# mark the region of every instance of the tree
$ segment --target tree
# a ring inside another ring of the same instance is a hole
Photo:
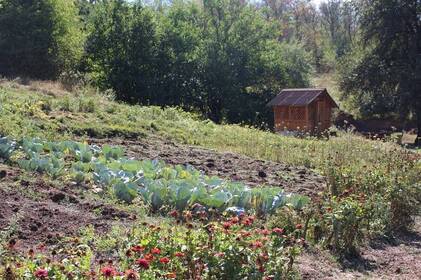
[[[81,31],[78,15],[78,11],[73,1],[63,0],[4,0],[0,2],[0,73],[6,75],[20,75],[38,78],[44,78],[49,79],[56,78],[60,73],[74,68],[77,64],[83,53],[83,45],[84,37]]]
[[[393,114],[401,120],[416,119],[418,128],[418,136],[421,136],[421,98],[420,94],[421,84],[421,2],[417,0],[391,0],[387,1],[375,0],[362,0],[357,3],[360,8],[360,26],[362,33],[361,46],[346,59],[341,71],[341,87],[344,92],[344,99],[353,99],[358,106],[362,114],[368,116],[385,116]]]
[[[148,104],[155,104],[155,98],[161,93],[156,89],[160,82],[160,78],[158,70],[158,54],[159,38],[155,16],[151,9],[144,7],[139,3],[132,4],[122,0],[110,0],[96,4],[93,14],[90,33],[87,42],[87,57],[89,69],[92,73],[94,81],[102,88],[111,88],[115,90],[118,98],[134,103]]]
[[[120,99],[134,103],[144,104],[180,106],[186,109],[198,111],[215,122],[230,122],[256,124],[271,121],[272,117],[265,105],[272,96],[277,94],[282,86],[303,86],[307,84],[310,65],[306,53],[299,44],[279,43],[279,25],[266,20],[262,12],[253,6],[237,0],[209,0],[200,5],[187,1],[175,1],[168,6],[159,4],[157,8],[120,0],[108,0],[95,5],[92,21],[89,25],[91,29],[87,44],[87,63],[94,79],[101,88],[113,88]]]

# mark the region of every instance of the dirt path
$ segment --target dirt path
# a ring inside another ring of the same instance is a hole
[[[298,266],[303,279],[318,279],[322,280],[345,279],[400,279],[404,280],[421,279],[421,217],[418,217],[412,232],[407,233],[396,236],[394,240],[374,240],[361,249],[361,258],[350,260],[341,265],[334,261],[331,255],[326,252],[322,252],[316,249],[309,250],[299,257]]]
[[[209,175],[214,175],[231,180],[244,182],[251,186],[255,186],[263,184],[282,187],[288,192],[293,192],[313,196],[322,191],[326,185],[324,177],[304,167],[294,167],[286,164],[274,162],[259,160],[233,153],[221,153],[212,150],[178,144],[157,138],[150,138],[138,140],[127,140],[115,139],[90,139],[89,142],[101,145],[108,144],[123,146],[126,150],[128,156],[138,159],[159,159],[171,164],[180,164],[184,165],[189,164]]]

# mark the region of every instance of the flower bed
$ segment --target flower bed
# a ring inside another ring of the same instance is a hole
[[[247,215],[231,216],[218,221],[210,222],[206,211],[194,214],[186,210],[182,215],[175,211],[169,214],[175,218],[171,221],[157,225],[145,223],[129,229],[120,227],[115,228],[105,235],[96,235],[92,228],[85,229],[80,237],[71,239],[66,243],[61,243],[55,250],[46,252],[44,247],[40,246],[35,250],[30,250],[25,257],[16,256],[13,248],[14,244],[9,245],[4,273],[13,279],[288,279],[294,276],[293,264],[295,256],[300,253],[300,248],[307,243],[300,237],[302,233],[301,225],[297,225],[295,229],[269,228],[255,226],[255,217]],[[101,255],[110,256],[104,260]]]

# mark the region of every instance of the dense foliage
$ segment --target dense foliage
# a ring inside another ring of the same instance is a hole
[[[265,106],[269,99],[283,87],[306,86],[310,67],[305,53],[298,44],[283,44],[278,41],[280,33],[278,25],[265,19],[263,14],[251,5],[235,1],[205,1],[202,7],[190,2],[177,1],[162,11],[154,11],[151,7],[119,1],[108,1],[103,4],[93,7],[91,30],[87,44],[87,66],[98,86],[115,90],[119,99],[150,105],[180,105],[187,109],[194,109],[214,121],[244,122],[258,124],[269,120]]]
[[[78,9],[73,1],[61,0],[48,0],[34,1],[18,0],[10,1],[2,0],[0,3],[0,74],[13,76],[17,75],[47,79],[53,79],[58,77],[62,72],[74,70],[82,56],[84,36],[81,31],[81,26],[78,16]]]
[[[354,108],[357,108],[362,116],[392,117],[403,121],[416,120],[418,125],[418,132],[421,136],[421,106],[419,90],[421,86],[421,25],[420,21],[421,11],[421,3],[417,0],[410,1],[406,0],[402,1],[398,0],[388,1],[369,0],[365,1],[356,1],[360,4],[359,11],[360,30],[362,34],[353,51],[342,61],[341,73],[341,86],[345,97],[352,102]]]

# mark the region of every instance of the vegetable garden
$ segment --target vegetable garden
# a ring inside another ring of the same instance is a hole
[[[99,186],[119,199],[129,203],[138,196],[155,211],[165,207],[183,210],[197,203],[208,209],[212,208],[221,211],[228,210],[239,212],[254,210],[258,215],[272,213],[278,208],[288,204],[296,209],[300,209],[309,202],[309,198],[295,194],[286,194],[280,188],[268,187],[251,188],[240,182],[234,182],[226,181],[216,177],[209,177],[190,166],[171,166],[156,160],[146,160],[140,161],[124,157],[124,150],[119,147],[113,147],[106,145],[102,147],[70,141],[54,142],[37,139],[24,139],[18,143],[3,136],[0,140],[0,156],[17,164],[25,170],[45,173],[54,178],[68,176],[74,182],[79,184],[90,181]]]

